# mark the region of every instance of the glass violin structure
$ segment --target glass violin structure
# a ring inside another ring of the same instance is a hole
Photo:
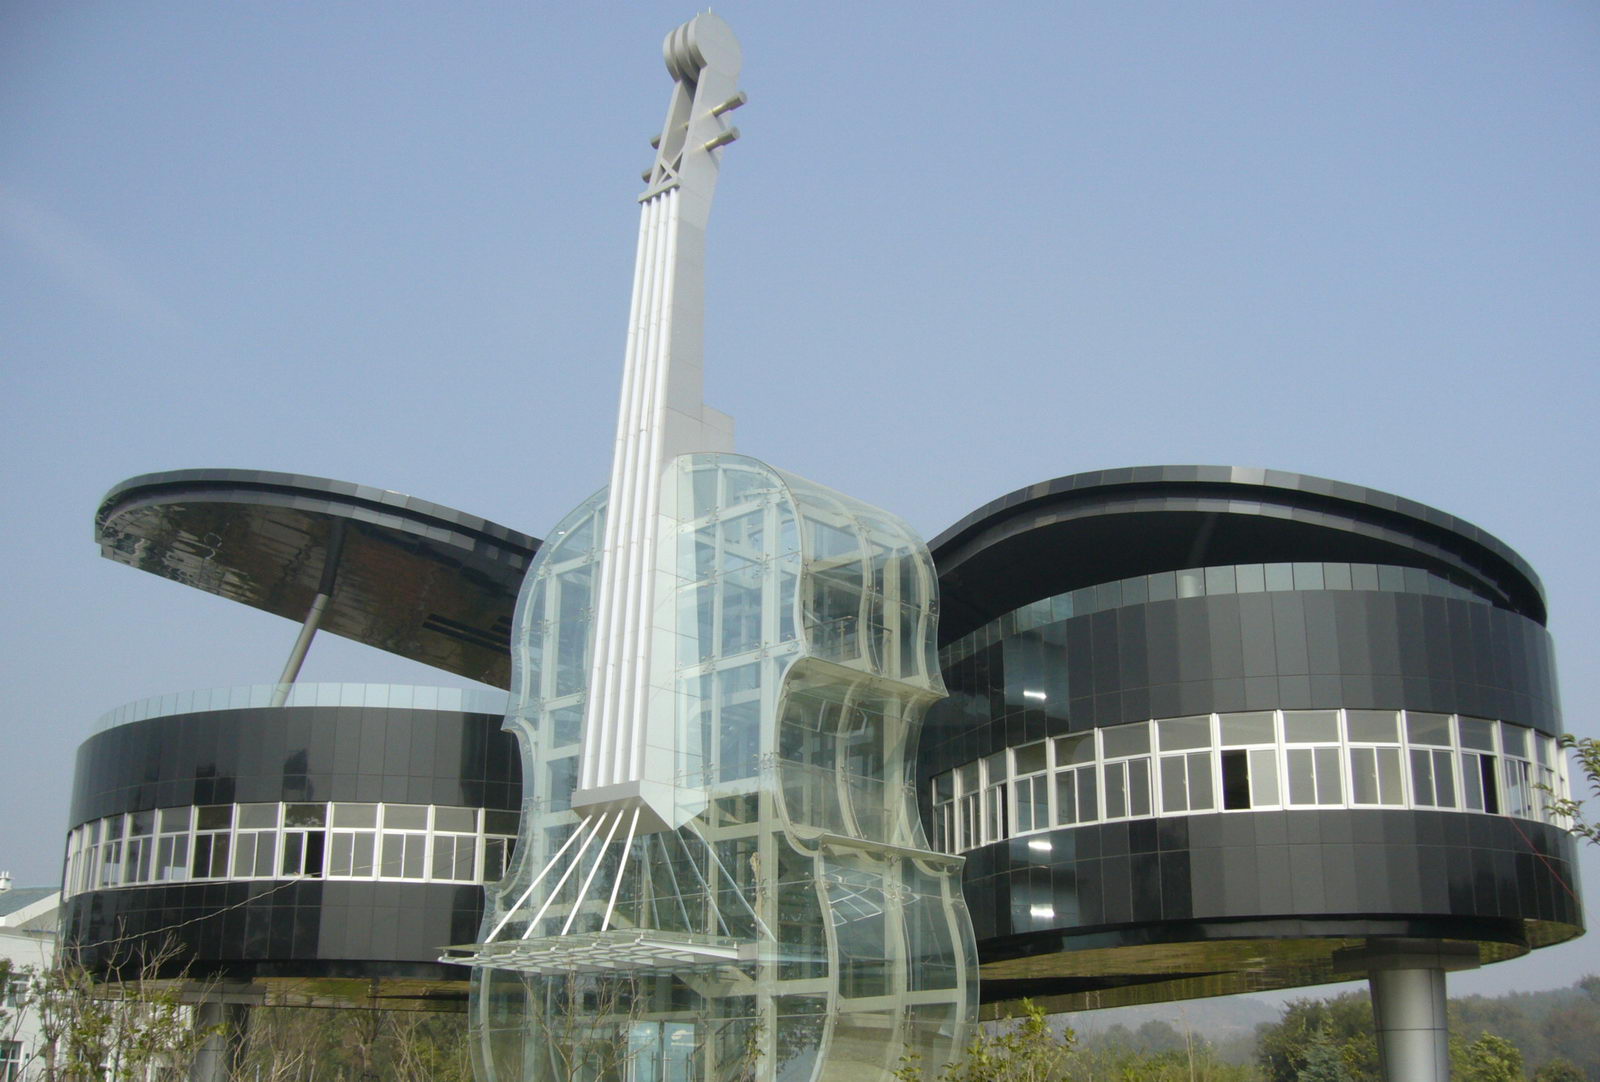
[[[738,44],[724,22],[706,13],[668,34],[663,51],[675,85],[642,201],[638,256],[611,482],[552,531],[530,569],[516,604],[510,729],[523,753],[524,802],[518,847],[507,879],[491,887],[479,942],[449,949],[446,959],[475,967],[470,1013],[479,1078],[487,1082],[885,1081],[909,1053],[934,1072],[963,1046],[977,1012],[976,945],[960,887],[961,857],[930,851],[917,814],[912,772],[923,713],[945,693],[936,660],[937,581],[926,545],[895,516],[732,451],[732,422],[700,401],[704,234],[723,147],[738,137],[724,117],[740,105]]]

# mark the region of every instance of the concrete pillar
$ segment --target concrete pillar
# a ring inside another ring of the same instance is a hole
[[[1355,975],[1364,970],[1369,980],[1381,1077],[1387,1082],[1449,1082],[1446,972],[1474,968],[1479,964],[1476,945],[1450,942],[1417,940],[1369,940],[1365,946],[1334,952],[1334,971]]]

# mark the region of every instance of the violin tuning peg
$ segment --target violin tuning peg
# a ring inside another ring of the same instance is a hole
[[[703,150],[710,151],[726,145],[736,140],[741,136],[738,127],[730,127],[725,130],[703,144]]]
[[[748,95],[741,90],[720,104],[712,108],[711,114],[718,117],[742,106],[748,102]]]

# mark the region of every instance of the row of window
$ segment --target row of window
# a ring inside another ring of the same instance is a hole
[[[1316,710],[1243,712],[1162,719],[1100,729],[1011,748],[932,778],[934,848],[957,853],[1020,834],[1063,826],[1150,816],[1305,807],[1402,807],[1461,810],[1552,820],[1551,799],[1567,795],[1566,771],[1555,739],[1522,726],[1476,718],[1409,711]]]
[[[380,803],[250,803],[156,809],[115,815],[83,824],[69,833],[63,895],[117,887],[198,880],[322,878],[484,883],[501,879],[517,835],[519,813],[476,808]]]
[[[941,664],[948,666],[989,645],[1025,631],[1076,617],[1129,605],[1195,597],[1271,592],[1314,591],[1377,591],[1422,594],[1474,601],[1488,600],[1472,590],[1417,567],[1339,562],[1299,562],[1216,566],[1162,572],[1084,587],[1027,604],[1006,614],[944,647],[940,653]]]
[[[24,1056],[22,1043],[17,1040],[0,1040],[0,1082],[16,1082],[21,1076]]]

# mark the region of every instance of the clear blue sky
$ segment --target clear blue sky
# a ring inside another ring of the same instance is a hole
[[[719,4],[745,45],[744,139],[728,150],[710,242],[707,399],[739,419],[741,450],[898,511],[930,536],[989,498],[1040,479],[1097,467],[1180,461],[1282,467],[1393,491],[1474,521],[1523,552],[1548,586],[1569,727],[1591,732],[1600,689],[1596,406],[1600,393],[1600,9],[1589,3]],[[637,193],[669,90],[658,41],[693,9],[664,3],[282,4],[9,1],[0,10],[0,441],[4,456],[4,700],[0,707],[0,862],[26,884],[56,881],[74,750],[103,710],[160,691],[273,680],[294,635],[291,624],[99,559],[91,514],[110,485],[147,470],[233,466],[314,474],[398,489],[540,535],[605,479],[631,274]],[[1454,981],[1455,988],[1550,987],[1600,967],[1600,936]],[[433,680],[428,671],[328,638],[313,651],[305,679]]]

